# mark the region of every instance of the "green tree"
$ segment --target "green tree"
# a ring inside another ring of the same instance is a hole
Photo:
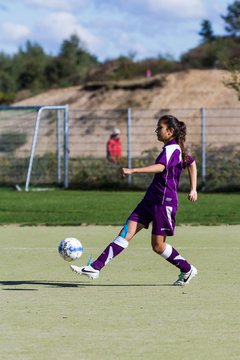
[[[46,80],[44,71],[46,66],[49,61],[49,56],[45,54],[43,48],[38,44],[27,41],[24,49],[20,48],[18,53],[13,57],[13,75],[16,80],[16,89],[17,91],[25,89],[28,89],[35,93],[39,92],[46,88]]]
[[[64,40],[61,46],[59,55],[52,59],[52,60],[46,68],[45,73],[49,84],[52,84],[60,86],[65,86],[76,85],[82,80],[86,73],[93,65],[97,64],[97,60],[95,56],[91,55],[86,49],[85,45],[77,35],[74,34],[70,36],[70,39]]]
[[[208,42],[210,42],[214,40],[215,38],[215,36],[213,32],[211,22],[208,20],[203,20],[201,24],[201,29],[199,33],[199,34],[202,38],[203,43]]]
[[[15,83],[14,79],[12,75],[12,60],[10,56],[5,54],[6,53],[1,52],[0,55],[0,91],[2,91],[4,93],[8,93],[14,91],[15,91]]]
[[[226,65],[229,63],[229,59],[232,59],[240,57],[240,43],[238,37],[232,37],[226,36],[222,37],[218,36],[214,41],[202,43],[197,47],[188,51],[188,52],[182,55],[181,60],[181,64],[187,68],[211,68],[215,67],[219,68],[226,69]]]
[[[221,15],[222,19],[224,20],[226,24],[225,29],[230,35],[235,36],[239,35],[240,33],[240,1],[234,1],[234,3],[229,5],[228,4],[227,11],[228,11],[226,15]]]

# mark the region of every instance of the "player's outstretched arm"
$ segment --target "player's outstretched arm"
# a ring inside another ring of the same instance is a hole
[[[155,164],[153,165],[152,165],[144,167],[135,168],[129,169],[131,168],[122,168],[122,175],[125,177],[133,174],[148,173],[158,173],[164,171],[165,167],[163,164]]]
[[[190,184],[190,191],[188,197],[189,200],[193,202],[197,201],[197,171],[196,162],[194,161],[187,167],[188,171]]]

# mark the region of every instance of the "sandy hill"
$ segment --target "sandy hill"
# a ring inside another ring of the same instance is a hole
[[[38,95],[13,104],[15,105],[55,105],[70,104],[70,109],[113,109],[129,107],[150,109],[171,108],[194,108],[205,107],[210,108],[239,107],[240,105],[235,91],[226,87],[223,82],[229,77],[229,73],[221,70],[190,70],[190,71],[174,73],[167,75],[165,79],[164,85],[153,84],[153,86],[139,87],[124,86],[112,87],[104,87],[104,86],[85,88],[81,86],[77,86],[61,89],[53,89]]]
[[[70,154],[76,157],[80,154],[88,156],[93,154],[93,145],[94,143],[94,154],[105,156],[105,144],[112,128],[117,125],[121,130],[121,135],[125,154],[127,153],[126,118],[126,110],[124,114],[112,111],[111,116],[105,116],[104,110],[126,109],[130,107],[134,109],[134,128],[132,132],[133,154],[137,156],[145,149],[153,148],[153,129],[155,125],[154,114],[161,109],[172,113],[188,123],[188,143],[199,143],[201,138],[200,107],[212,108],[212,123],[207,130],[208,134],[207,141],[224,145],[227,141],[233,143],[239,142],[237,131],[233,133],[233,126],[229,120],[232,116],[237,121],[240,115],[240,104],[235,91],[226,87],[223,80],[229,78],[229,73],[221,70],[193,70],[184,72],[173,73],[166,76],[156,76],[149,79],[141,79],[133,81],[125,81],[114,83],[96,83],[85,86],[77,86],[61,89],[53,89],[14,104],[19,106],[28,105],[63,105],[68,104],[70,108],[69,132],[70,136]],[[236,110],[223,110],[223,108],[231,108]],[[50,132],[46,130],[46,138]]]

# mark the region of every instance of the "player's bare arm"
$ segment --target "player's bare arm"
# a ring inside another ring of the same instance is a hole
[[[197,201],[197,171],[196,162],[194,161],[187,167],[188,171],[190,184],[190,191],[188,197],[189,200],[193,202]]]
[[[165,167],[163,164],[153,164],[155,165],[150,165],[145,167],[133,168],[132,169],[128,168],[122,168],[122,175],[125,177],[133,174],[148,173],[159,173],[164,171]]]

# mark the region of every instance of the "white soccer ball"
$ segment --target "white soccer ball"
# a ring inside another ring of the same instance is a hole
[[[66,238],[61,241],[58,247],[58,251],[61,257],[65,260],[69,262],[80,258],[82,254],[83,250],[82,244],[81,243],[78,239],[71,237],[67,238]]]

